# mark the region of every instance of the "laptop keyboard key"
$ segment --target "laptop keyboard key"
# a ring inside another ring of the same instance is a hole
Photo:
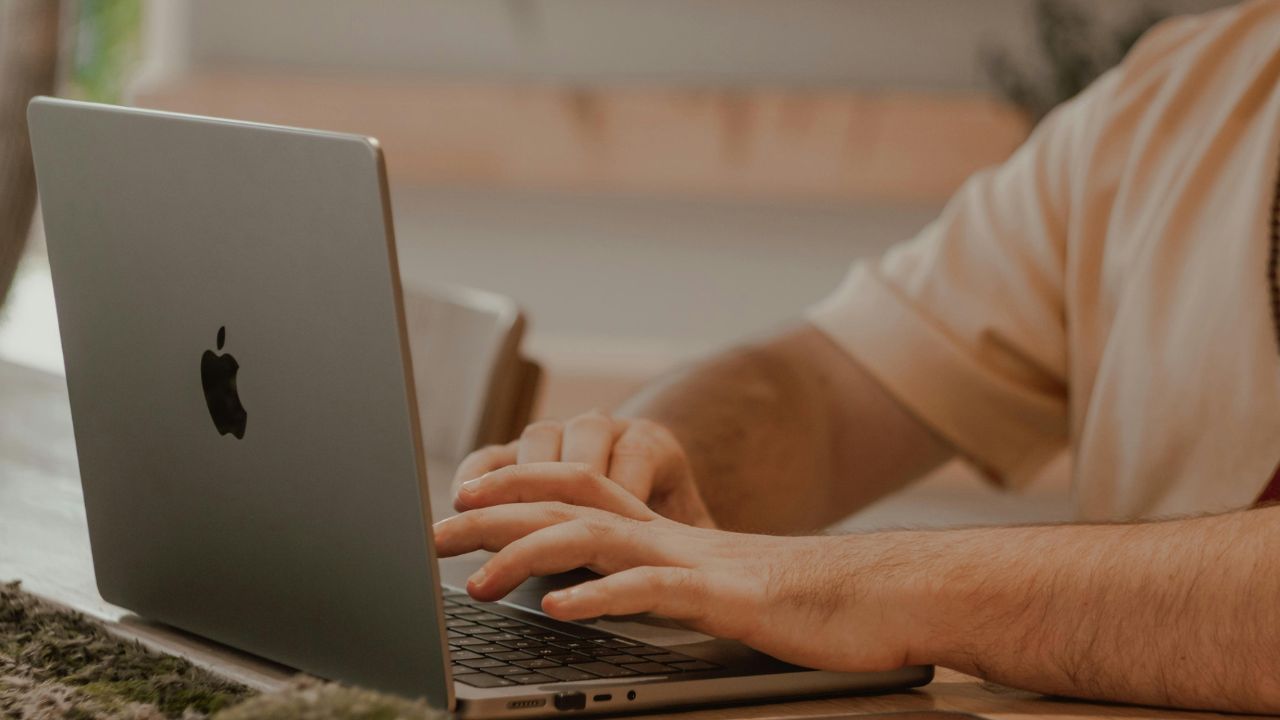
[[[545,647],[545,644],[538,641],[523,638],[521,639],[508,641],[504,641],[500,644],[516,649],[533,649],[543,647]]]
[[[596,658],[601,661],[619,665],[623,665],[633,663],[640,663],[646,661],[641,658],[629,655],[608,655]]]
[[[516,685],[516,683],[504,678],[484,673],[472,673],[457,676],[454,680],[474,687],[485,688],[508,686]]]
[[[600,646],[618,649],[625,649],[641,645],[635,642],[619,638],[596,638],[591,641]]]
[[[508,652],[510,649],[502,645],[494,643],[488,644],[465,646],[468,650],[488,655],[497,653]]]
[[[587,656],[575,654],[559,654],[557,655],[546,655],[545,658],[554,662],[565,665],[592,662],[593,658]]]
[[[649,655],[644,658],[645,661],[663,663],[675,663],[693,661],[693,658],[676,653],[666,653],[662,654],[657,654]]]
[[[569,667],[551,667],[538,670],[541,673],[550,676],[558,680],[568,682],[596,679],[596,675]]]
[[[506,664],[502,661],[490,658],[480,658],[480,659],[460,661],[460,664],[473,669],[484,669],[502,666]]]
[[[506,678],[522,685],[555,682],[555,679],[546,675],[538,673],[523,674],[511,675]]]
[[[554,643],[559,647],[563,648],[567,650],[580,651],[593,646],[590,642],[583,640],[568,640],[565,641]]]
[[[591,662],[570,666],[576,669],[591,673],[596,676],[609,678],[629,676],[637,673],[628,669],[602,662]]]
[[[720,666],[718,666],[708,662],[697,660],[673,663],[673,667],[683,672],[697,671],[715,669]]]
[[[474,632],[471,636],[480,638],[490,642],[497,642],[514,641],[524,639],[520,636],[505,632]]]
[[[641,656],[659,654],[666,654],[668,651],[664,648],[649,646],[640,646],[636,647],[627,648],[626,652],[632,655]]]
[[[642,674],[657,674],[677,672],[673,667],[658,663],[648,662],[625,664],[624,667],[637,673]]]
[[[463,660],[472,660],[479,659],[483,656],[474,652],[462,650],[459,650],[450,652],[450,657],[455,663]]]
[[[491,657],[509,662],[511,661],[532,659],[535,657],[528,653],[512,650],[514,651],[501,652],[489,654]]]
[[[535,669],[559,667],[559,663],[554,661],[542,658],[536,658],[527,660],[517,660],[513,661],[515,665],[528,669]]]
[[[512,665],[503,665],[498,667],[484,668],[484,672],[499,676],[508,676],[526,673],[528,672],[526,669]]]

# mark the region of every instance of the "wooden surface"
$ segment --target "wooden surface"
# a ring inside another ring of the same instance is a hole
[[[199,72],[138,95],[136,104],[153,108],[378,136],[389,157],[389,177],[397,184],[616,193],[653,196],[940,203],[977,169],[1000,163],[1026,138],[1027,118],[1008,105],[987,96],[853,91],[839,88],[670,88],[632,84],[608,87],[444,81],[417,76],[260,72],[241,69]]]
[[[289,670],[166,627],[150,623],[102,600],[95,590],[64,380],[60,377],[0,361],[0,581],[20,579],[27,590],[106,621],[113,631],[166,651],[186,656],[195,662],[261,689],[271,689],[289,676]],[[861,713],[941,710],[973,713],[989,718],[1209,718],[1226,716],[1210,713],[1189,713],[1138,707],[1102,705],[1047,698],[986,684],[962,674],[940,669],[936,681],[922,690],[871,697],[849,697],[738,707],[706,709],[677,714],[687,720],[734,718],[773,719],[842,717]],[[447,471],[434,467],[433,499],[447,495]]]

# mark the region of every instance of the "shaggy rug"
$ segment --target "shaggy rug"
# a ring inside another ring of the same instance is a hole
[[[261,694],[196,667],[184,659],[152,652],[136,642],[128,642],[111,635],[99,624],[79,614],[52,606],[20,590],[17,583],[0,584],[0,718],[30,719],[63,718],[70,720],[161,720],[167,718],[229,720],[339,720],[359,718],[382,720],[438,720],[448,716],[419,702],[411,702],[378,693],[304,678],[277,692]]]

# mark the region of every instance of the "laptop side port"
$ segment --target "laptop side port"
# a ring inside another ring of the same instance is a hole
[[[581,710],[585,709],[587,698],[584,693],[576,691],[568,691],[557,693],[554,697],[554,705],[557,709],[562,711]]]

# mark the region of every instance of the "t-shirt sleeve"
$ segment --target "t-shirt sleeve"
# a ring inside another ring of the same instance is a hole
[[[879,259],[856,264],[835,292],[808,311],[807,318],[841,346],[907,408],[997,482],[1015,486],[1027,482],[1065,447],[1068,433],[1067,344],[1064,297],[1067,231],[1078,174],[1073,167],[1087,150],[1091,108],[1103,99],[1113,78],[1108,76],[1046,118],[1023,146],[1000,167],[978,173],[967,181],[949,202],[940,217],[911,240],[893,247]]]

